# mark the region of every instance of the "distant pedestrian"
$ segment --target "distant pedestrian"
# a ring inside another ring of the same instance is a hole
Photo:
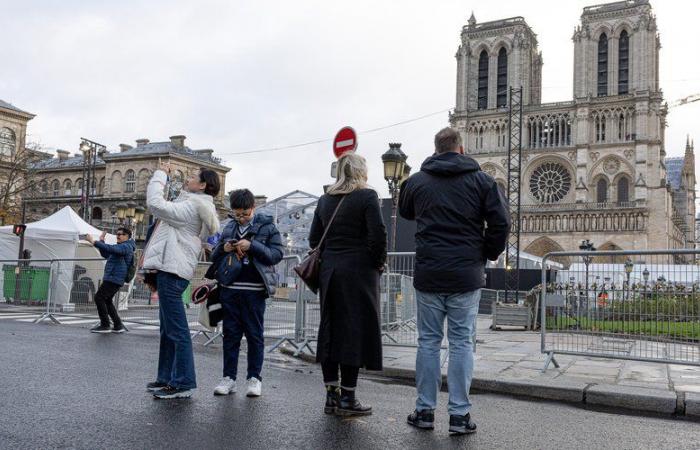
[[[220,291],[219,297],[223,310],[223,378],[214,391],[214,395],[226,395],[236,392],[236,383],[241,339],[245,334],[247,345],[247,358],[246,395],[250,397],[259,397],[262,392],[262,378],[261,374],[264,356],[264,316],[267,298],[275,293],[276,277],[274,266],[282,260],[284,248],[279,231],[276,227],[272,216],[255,213],[255,196],[247,188],[230,192],[230,207],[233,212],[232,219],[223,230],[219,241],[212,254],[212,274],[207,273],[208,278],[213,274],[219,283]],[[235,272],[226,269],[233,264],[239,266]]]
[[[217,232],[220,226],[213,200],[220,190],[219,176],[213,170],[201,169],[190,176],[179,196],[173,201],[167,201],[164,197],[164,190],[170,171],[170,164],[165,164],[162,170],[156,170],[147,187],[147,203],[149,210],[159,222],[152,233],[145,252],[143,266],[144,270],[157,271],[154,278],[159,299],[160,335],[160,349],[156,382],[148,383],[147,388],[157,398],[166,399],[191,396],[196,386],[196,378],[191,338],[182,296],[194,274],[202,247],[202,241]]]
[[[471,405],[469,392],[473,371],[473,351],[476,322],[481,290],[485,283],[485,260],[496,260],[505,247],[510,226],[510,219],[506,204],[493,178],[482,171],[475,160],[465,155],[460,135],[451,128],[444,128],[435,137],[435,154],[424,161],[420,171],[409,178],[401,188],[399,206],[401,217],[417,222],[414,284],[417,299],[418,343],[416,362],[416,381],[418,394],[415,411],[408,417],[408,424],[425,429],[433,429],[437,395],[441,383],[440,354],[445,318],[448,324],[447,330],[449,345],[448,391],[449,432],[460,434],[473,433],[477,428],[470,416]]]
[[[326,231],[327,235],[322,244],[320,290],[321,317],[318,334],[317,361],[321,363],[326,391],[325,413],[343,416],[371,414],[371,407],[362,405],[355,397],[359,369],[382,370],[379,291],[380,275],[386,259],[386,230],[383,222],[377,192],[367,187],[367,172],[366,161],[362,156],[352,153],[341,157],[338,162],[338,179],[318,201],[310,231],[309,242],[311,248],[316,248]]]
[[[130,229],[121,226],[116,232],[117,244],[110,245],[103,242],[107,232],[103,232],[97,241],[88,233],[85,239],[96,247],[106,262],[102,282],[97,291],[94,298],[100,320],[100,323],[90,330],[94,333],[121,333],[126,331],[119,316],[113,301],[115,295],[127,281],[127,274],[134,261],[135,243],[131,238],[132,233]],[[110,317],[114,327],[110,328]]]

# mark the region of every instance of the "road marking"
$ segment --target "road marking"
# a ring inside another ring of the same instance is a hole
[[[87,319],[78,319],[62,320],[61,323],[64,324],[70,325],[75,324],[81,324],[85,323],[94,322],[92,323],[99,321],[99,319],[94,318],[91,318]]]
[[[34,314],[0,314],[0,319],[19,319],[33,317],[37,317],[41,314],[36,313]]]
[[[130,327],[136,330],[157,330],[161,329],[157,326],[149,325],[142,325],[138,326],[132,326]]]
[[[20,319],[16,319],[16,321],[23,322],[33,322],[40,316],[33,316],[35,317]]]

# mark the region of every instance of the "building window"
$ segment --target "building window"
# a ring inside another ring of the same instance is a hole
[[[43,196],[47,196],[48,194],[48,185],[47,181],[42,181],[40,184],[40,192]]]
[[[488,54],[484,49],[479,56],[478,73],[478,109],[488,109],[488,74],[489,58]]]
[[[507,53],[505,48],[501,48],[498,54],[497,77],[497,108],[505,107],[507,103],[508,90],[507,69]]]
[[[629,181],[625,176],[619,179],[617,186],[617,201],[620,203],[629,202]]]
[[[598,67],[597,74],[598,72],[597,95],[600,96],[607,96],[607,90],[608,86],[607,82],[608,72],[608,41],[607,36],[604,32],[599,38],[598,47]]]
[[[126,172],[125,177],[125,192],[130,193],[136,192],[135,191],[135,172],[131,169]]]
[[[601,143],[606,141],[606,117],[602,114],[600,114],[595,116],[594,122],[595,126],[595,143]]]
[[[0,157],[10,156],[14,153],[16,144],[15,135],[13,131],[8,128],[0,128]]]
[[[82,179],[78,179],[76,182],[76,188],[77,194],[78,196],[82,196],[83,192],[83,181]]]
[[[608,184],[606,179],[600,178],[596,185],[596,201],[599,203],[605,203],[608,197],[607,193],[608,189]]]
[[[53,198],[54,197],[58,197],[60,194],[60,183],[58,180],[54,180],[52,183],[51,188]]]
[[[529,182],[531,194],[539,201],[543,203],[556,203],[563,199],[569,192],[571,188],[571,174],[563,165],[555,162],[545,162],[535,169],[532,174]]]
[[[629,39],[627,31],[622,31],[619,40],[619,50],[618,63],[619,67],[618,72],[618,94],[622,95],[629,93]]]
[[[64,196],[71,196],[72,194],[72,184],[70,180],[65,180],[64,185]]]

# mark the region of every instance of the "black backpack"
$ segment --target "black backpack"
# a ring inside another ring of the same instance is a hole
[[[125,283],[129,283],[134,279],[137,269],[137,262],[134,254],[132,254],[132,259],[131,264],[127,264],[127,270],[125,278]],[[125,258],[125,263],[126,261],[126,256]]]

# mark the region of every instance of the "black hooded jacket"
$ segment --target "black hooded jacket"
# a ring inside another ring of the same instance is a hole
[[[505,248],[510,227],[510,218],[506,202],[493,178],[482,171],[476,160],[464,155],[451,152],[428,157],[423,163],[419,172],[411,176],[401,187],[399,203],[400,215],[406,219],[417,221],[414,287],[421,291],[439,293],[450,293],[467,292],[483,287],[485,279],[484,270],[486,260],[496,260]]]

